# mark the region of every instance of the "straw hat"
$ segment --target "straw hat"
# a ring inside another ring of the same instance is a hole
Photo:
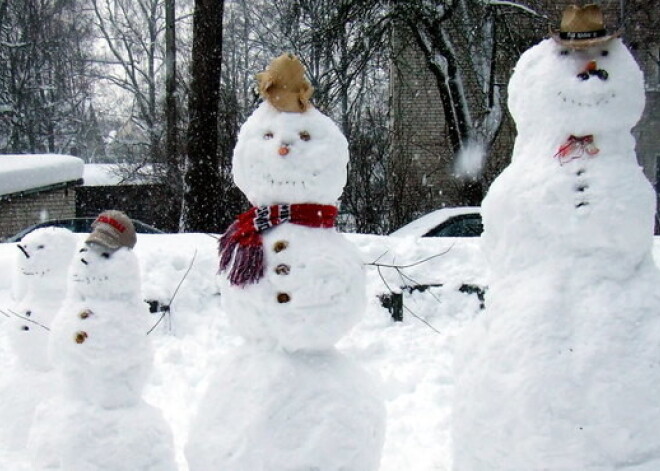
[[[573,49],[579,49],[586,48],[603,43],[620,36],[621,30],[608,35],[605,25],[603,14],[598,5],[594,4],[590,4],[583,7],[575,5],[569,5],[563,12],[560,27],[560,31],[552,34],[553,39],[564,46]]]
[[[111,250],[116,250],[122,247],[134,248],[136,241],[136,234],[134,226],[131,220],[127,215],[120,211],[114,210],[108,210],[100,214],[92,224],[92,232],[86,240],[86,244],[95,243]]]
[[[259,85],[259,91],[263,98],[280,111],[289,112],[304,112],[311,106],[309,99],[313,92],[313,88],[305,78],[305,71],[303,65],[297,57],[291,54],[283,54],[272,61],[265,71],[256,75]]]

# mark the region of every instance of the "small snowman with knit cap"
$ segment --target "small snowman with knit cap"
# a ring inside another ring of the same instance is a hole
[[[67,298],[53,321],[49,347],[51,359],[60,379],[55,396],[38,407],[33,420],[28,447],[35,470],[90,471],[176,471],[171,431],[160,412],[142,399],[142,391],[152,367],[153,351],[147,332],[150,325],[148,308],[141,298],[139,263],[133,249],[137,239],[132,221],[123,212],[111,210],[100,214],[92,225],[93,230],[74,258],[69,271]]]
[[[384,433],[384,405],[368,375],[333,347],[360,319],[365,307],[365,278],[359,254],[336,230],[337,202],[346,181],[348,143],[334,122],[309,104],[312,88],[304,78],[304,68],[296,57],[286,53],[273,61],[265,72],[257,75],[260,91],[265,100],[241,127],[233,158],[233,174],[235,183],[255,206],[241,215],[220,239],[221,303],[231,323],[246,342],[219,363],[191,428],[186,454],[191,471],[229,470],[236,471],[337,471],[342,470],[369,471],[378,469]]]

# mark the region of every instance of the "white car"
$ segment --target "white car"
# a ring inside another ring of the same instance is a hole
[[[483,231],[480,208],[481,207],[469,206],[463,207],[448,207],[437,210],[423,216],[403,226],[389,235],[393,237],[479,237]]]

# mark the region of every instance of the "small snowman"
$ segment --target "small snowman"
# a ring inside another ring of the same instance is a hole
[[[35,230],[27,235],[17,245],[15,283],[22,295],[8,313],[9,317],[3,327],[7,332],[10,345],[16,361],[12,367],[6,368],[0,382],[0,423],[4,424],[0,429],[0,447],[6,449],[19,449],[25,446],[30,425],[30,419],[37,404],[46,397],[53,380],[48,353],[48,345],[50,324],[64,299],[66,287],[66,273],[77,244],[75,235],[67,229],[49,227]]]
[[[16,317],[12,318],[9,328],[9,338],[12,348],[22,365],[29,368],[44,371],[50,368],[48,357],[48,332],[51,323],[63,300],[66,287],[66,274],[77,243],[75,235],[65,228],[48,227],[35,230],[24,237],[17,247],[20,251],[17,256],[17,272],[15,280],[23,287],[24,293],[12,312]]]
[[[148,338],[149,316],[147,305],[141,299],[138,261],[132,249],[136,242],[134,226],[125,213],[110,210],[100,214],[92,225],[93,230],[74,258],[70,270],[67,298],[52,324],[50,351],[54,366],[61,377],[59,387],[54,398],[41,404],[35,413],[28,446],[35,470],[98,471],[167,471],[176,469],[171,432],[160,412],[142,400],[142,390],[152,367],[152,349]]]
[[[570,6],[563,12],[560,32],[523,53],[509,82],[509,107],[518,129],[511,165],[496,179],[483,202],[483,248],[492,268],[485,314],[466,330],[456,356],[457,378],[453,419],[454,467],[457,471],[508,470],[619,470],[650,471],[660,469],[660,274],[652,259],[655,196],[636,159],[631,129],[642,115],[644,103],[643,75],[617,33],[608,34],[598,5]]]
[[[303,67],[295,56],[286,54],[274,60],[266,71],[256,76],[265,100],[241,127],[233,158],[233,180],[255,206],[240,216],[220,239],[221,305],[245,343],[221,362],[214,374],[191,428],[186,454],[191,471],[229,470],[236,471],[337,471],[342,470],[369,471],[378,469],[384,435],[384,406],[367,374],[337,351],[333,345],[359,321],[365,307],[365,280],[359,254],[334,228],[338,200],[346,180],[349,144],[335,124],[308,102],[313,91],[305,79]]]

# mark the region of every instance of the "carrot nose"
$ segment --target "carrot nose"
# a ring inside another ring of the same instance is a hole
[[[585,69],[586,72],[594,71],[597,70],[597,62],[594,60],[590,61],[589,61]]]
[[[286,156],[289,152],[289,147],[285,145],[281,145],[283,146],[280,146],[278,152],[280,156]]]

